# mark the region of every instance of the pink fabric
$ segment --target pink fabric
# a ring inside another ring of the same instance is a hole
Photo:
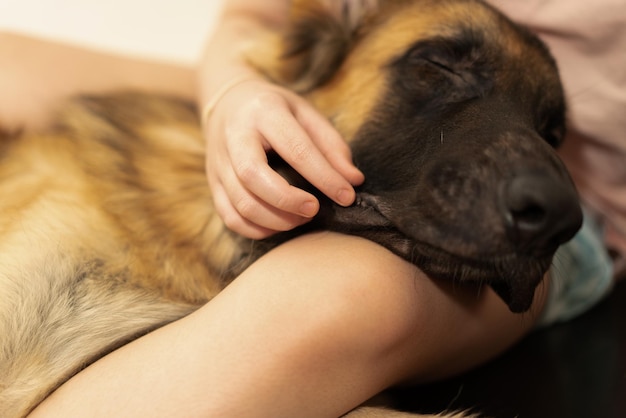
[[[548,44],[558,63],[566,92],[569,110],[569,134],[561,151],[561,155],[573,176],[583,200],[600,218],[604,224],[606,246],[621,254],[621,264],[626,258],[626,0],[493,0],[489,1],[513,19],[530,27]]]

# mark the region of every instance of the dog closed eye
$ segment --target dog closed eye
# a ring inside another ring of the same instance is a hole
[[[439,69],[452,74],[452,75],[459,76],[451,66],[443,63],[443,61],[438,58],[425,58],[424,60],[428,63]]]
[[[400,73],[396,79],[401,80],[404,85],[402,88],[415,94],[414,100],[427,96],[440,95],[442,102],[457,103],[483,96],[492,86],[490,75],[493,71],[487,59],[478,52],[478,45],[475,40],[461,40],[457,38],[438,37],[421,41],[412,46],[405,54],[395,61],[394,65]]]
[[[459,70],[457,69],[459,65],[459,60],[452,51],[449,51],[445,41],[438,41],[433,44],[429,42],[422,42],[409,50],[401,60],[407,65],[420,68],[426,67],[447,73],[454,76],[459,76]]]

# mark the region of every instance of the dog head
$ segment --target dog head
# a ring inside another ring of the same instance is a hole
[[[545,46],[527,30],[516,25],[494,9],[477,0],[295,1],[290,27],[282,38],[281,56],[276,65],[262,66],[267,76],[305,95],[314,105],[330,119],[350,144],[356,165],[365,173],[366,181],[357,191],[357,202],[351,208],[340,208],[327,200],[316,224],[320,227],[365,236],[389,248],[434,277],[490,284],[514,312],[527,311],[558,246],[572,237],[581,225],[582,215],[574,185],[554,150],[563,139],[565,115],[564,97],[556,65]]]

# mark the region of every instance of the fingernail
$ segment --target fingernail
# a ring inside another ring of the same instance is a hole
[[[300,214],[305,217],[314,217],[317,212],[317,207],[316,203],[311,201],[308,201],[301,205],[300,210]]]
[[[345,206],[352,204],[354,197],[352,190],[348,189],[341,189],[337,195],[337,202]]]

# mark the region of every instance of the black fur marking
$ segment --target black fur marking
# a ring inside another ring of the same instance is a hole
[[[564,99],[552,58],[542,44],[524,30],[514,32],[527,44],[529,58],[543,63],[552,74],[538,74],[521,59],[511,59],[493,39],[489,40],[480,30],[465,28],[450,36],[421,40],[384,67],[388,89],[351,142],[354,161],[366,175],[366,182],[357,189],[357,202],[347,209],[332,203],[278,159],[272,159],[275,166],[293,184],[315,194],[322,203],[319,215],[310,223],[298,229],[266,240],[259,248],[271,247],[305,231],[324,229],[361,236],[376,242],[419,267],[432,277],[468,282],[489,283],[514,312],[529,310],[536,287],[541,281],[559,244],[570,239],[579,227],[580,209],[574,188],[565,168],[551,148],[560,142],[564,128]],[[514,177],[531,171],[540,173],[557,188],[565,190],[562,208],[572,214],[564,226],[540,247],[520,243],[511,232],[500,202],[501,188]]]

